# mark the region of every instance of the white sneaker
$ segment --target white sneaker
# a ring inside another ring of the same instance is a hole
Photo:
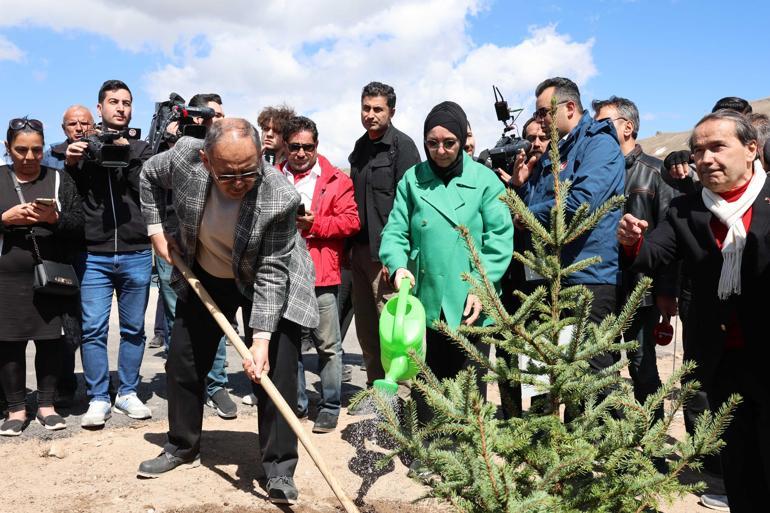
[[[109,401],[95,400],[90,402],[87,412],[84,415],[81,420],[81,427],[95,427],[104,426],[106,420],[111,417],[111,406]]]
[[[124,414],[133,419],[147,419],[152,417],[151,411],[134,393],[123,396],[117,396],[115,402],[113,409],[114,412]]]
[[[703,494],[700,498],[701,504],[707,508],[714,510],[728,512],[730,511],[727,495],[707,494]]]
[[[247,395],[242,398],[242,403],[249,406],[256,406],[257,402],[257,400],[256,396],[252,393]]]

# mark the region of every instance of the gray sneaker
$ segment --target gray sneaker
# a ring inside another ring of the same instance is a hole
[[[729,512],[730,510],[727,495],[709,494],[703,494],[700,498],[700,503],[705,507],[714,510],[718,511]]]
[[[123,396],[117,396],[115,402],[113,409],[114,412],[124,414],[133,419],[147,419],[152,417],[151,411],[134,393]]]
[[[163,336],[163,335],[158,334],[160,335],[155,335],[147,344],[147,348],[154,349],[160,348],[165,346],[165,340]]]
[[[250,393],[242,398],[242,403],[249,406],[256,406],[257,404],[257,399],[255,395],[256,394]]]
[[[269,479],[266,487],[270,501],[275,504],[295,504],[298,499],[298,492],[292,477],[288,476],[277,476]]]
[[[224,419],[232,419],[237,417],[237,405],[234,403],[226,389],[221,388],[206,400],[206,405],[215,409],[218,416]]]
[[[107,401],[95,400],[90,402],[87,412],[84,415],[81,420],[81,427],[97,427],[104,426],[106,421],[111,417],[111,404]]]

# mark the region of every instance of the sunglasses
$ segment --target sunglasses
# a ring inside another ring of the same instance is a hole
[[[245,182],[255,180],[259,174],[259,171],[254,170],[256,171],[252,171],[239,174],[229,174],[217,175],[212,173],[216,180],[221,183],[231,183],[240,180]]]
[[[304,144],[292,143],[287,145],[290,153],[297,153],[302,149],[306,154],[314,151],[317,145],[314,144]]]
[[[33,130],[42,133],[43,131],[43,123],[36,119],[20,118],[16,118],[9,121],[9,129],[16,131],[19,131],[23,129],[28,126]]]
[[[533,115],[533,119],[544,119],[550,112],[550,106],[548,107],[542,107],[536,110]],[[555,104],[558,106],[569,102],[567,101],[561,101]]]
[[[454,139],[447,139],[443,141],[430,140],[426,140],[425,143],[428,149],[433,151],[438,150],[439,147],[443,146],[444,149],[448,151],[452,149],[459,142]]]

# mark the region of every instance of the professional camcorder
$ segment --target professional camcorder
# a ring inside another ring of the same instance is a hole
[[[184,99],[176,93],[170,93],[169,100],[155,103],[155,110],[147,140],[151,147],[153,155],[163,150],[162,145],[166,146],[177,141],[181,136],[189,136],[201,139],[205,138],[207,127],[196,123],[196,118],[207,120],[215,116],[214,110],[207,107],[193,107],[186,104]],[[177,122],[177,130],[169,134],[168,127],[172,122]]]
[[[134,128],[128,128],[118,131],[112,131],[97,127],[97,130],[81,138],[80,141],[88,143],[87,147],[84,151],[83,156],[86,161],[92,161],[105,168],[120,168],[129,166],[129,158],[130,146],[127,144],[116,144],[115,141],[122,138],[131,139],[139,139],[141,134],[141,130]]]
[[[493,85],[493,90],[495,97],[495,101],[494,105],[497,117],[504,125],[502,135],[493,148],[482,151],[479,155],[479,161],[491,169],[502,169],[511,172],[518,154],[523,149],[527,154],[531,148],[531,144],[517,135],[517,129],[514,123],[516,119],[523,109],[510,109],[507,103],[497,87]]]

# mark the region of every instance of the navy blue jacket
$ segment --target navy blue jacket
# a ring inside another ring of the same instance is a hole
[[[614,128],[610,120],[595,121],[586,111],[576,127],[559,144],[562,170],[560,180],[570,180],[572,184],[567,200],[567,218],[583,203],[588,203],[593,211],[613,196],[624,194],[625,163]],[[566,281],[572,284],[617,284],[619,280],[618,250],[616,232],[621,215],[621,210],[615,210],[604,217],[594,229],[568,245],[562,255],[562,265],[567,266],[575,261],[599,255],[602,261],[570,276]],[[549,153],[545,153],[537,163],[529,179],[517,192],[540,222],[546,226],[550,225],[550,211],[554,204],[554,186]],[[526,249],[531,249],[531,243],[528,239]]]

